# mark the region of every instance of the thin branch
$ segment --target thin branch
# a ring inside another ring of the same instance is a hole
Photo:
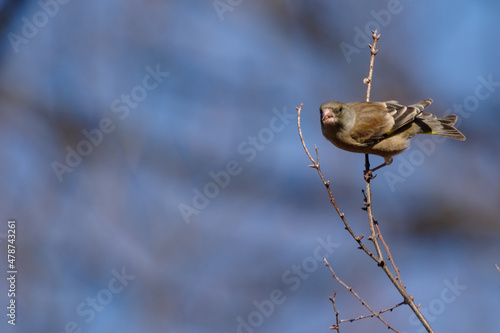
[[[377,222],[375,220],[375,226],[377,230],[377,235],[378,233],[379,237],[383,244],[388,255],[388,259],[391,263],[393,268],[397,275],[397,279],[402,286],[406,289],[406,288],[403,284],[402,280],[399,273],[400,271],[398,267],[396,265],[394,261],[388,246],[385,241],[379,228],[379,226]]]
[[[380,246],[378,242],[378,238],[379,234],[375,230],[375,224],[373,215],[372,211],[371,192],[370,177],[366,181],[366,200],[365,204],[367,213],[368,214],[369,224],[371,235],[369,239],[374,245],[377,254],[377,258],[378,265],[383,267],[385,265],[383,255]]]
[[[334,309],[336,320],[336,324],[331,326],[330,329],[336,329],[338,333],[340,333],[340,328],[339,323],[340,325],[339,318],[339,313],[336,307],[335,301],[336,295],[337,292],[335,290],[334,295],[334,296],[329,298],[332,303]]]
[[[296,109],[298,112],[297,118],[297,122],[300,139],[304,149],[307,155],[313,164],[308,166],[311,167],[318,169],[319,167],[319,159],[318,157],[318,162],[316,162],[309,152],[304,141],[302,134],[300,123],[300,114],[303,104],[299,104],[301,105],[297,108]],[[317,148],[316,151],[317,153]]]
[[[496,269],[499,271],[500,271],[500,267],[496,264],[495,265]]]
[[[369,221],[370,230],[371,234],[369,238],[372,242],[375,248],[377,255],[377,260],[378,264],[383,270],[404,299],[404,303],[408,304],[424,327],[429,333],[434,332],[430,325],[425,318],[411,296],[408,294],[399,274],[399,270],[392,260],[392,263],[398,278],[395,278],[389,267],[385,263],[378,239],[381,238],[389,257],[392,259],[389,249],[382,236],[378,227],[375,227],[375,223],[372,211],[371,188],[370,182],[373,178],[369,173],[367,177],[365,172],[366,190],[366,201],[365,203]],[[374,60],[375,56],[378,52],[376,46],[381,34],[377,34],[377,30],[372,31],[373,44],[369,44],[371,53],[369,73],[368,77],[363,80],[367,85],[366,102],[369,102],[373,71]],[[365,155],[365,161],[366,173],[369,169],[369,159],[368,155]]]
[[[398,272],[399,281],[394,275],[389,268],[385,263],[380,247],[378,240],[379,237],[381,237],[380,233],[375,232],[375,223],[372,212],[371,196],[370,179],[366,179],[366,208],[368,215],[371,233],[370,239],[374,245],[377,253],[378,258],[376,259],[378,264],[386,274],[392,283],[404,299],[404,303],[408,304],[415,314],[419,320],[429,333],[434,332],[430,325],[425,318],[421,312],[419,307],[415,303],[412,296],[409,295],[404,286],[400,278]],[[396,273],[398,270],[396,267]]]
[[[371,315],[364,315],[351,319],[343,319],[338,323],[347,322],[351,322],[368,318],[371,318],[375,316],[374,314],[369,314]],[[391,311],[400,306],[406,304],[403,302],[401,302],[384,310],[380,310],[380,311],[376,313],[380,315],[380,314]]]
[[[329,298],[333,305],[334,310],[336,317],[336,324],[332,325],[329,329],[336,329],[338,333],[340,333],[340,324],[346,322],[352,322],[364,319],[371,318],[375,317],[377,313],[379,315],[380,315],[386,312],[391,312],[396,308],[405,304],[404,302],[401,302],[395,305],[385,309],[379,311],[375,314],[363,315],[350,319],[340,319],[339,321],[339,313],[336,307],[336,302],[335,304],[336,296],[337,292],[335,291],[333,297],[329,297]]]
[[[369,45],[371,52],[370,64],[369,69],[369,73],[368,77],[364,79],[364,83],[367,84],[367,89],[366,102],[370,102],[370,95],[372,79],[374,62],[375,55],[379,52],[376,48],[376,45],[381,35],[377,34],[377,30],[373,30],[375,31],[372,31],[373,44],[369,44]]]
[[[375,312],[358,294],[354,291],[352,287],[350,287],[341,280],[336,274],[328,262],[326,258],[323,258],[325,264],[330,270],[333,275],[333,276],[339,283],[356,297],[362,304],[364,306],[371,312],[372,316],[376,317],[383,323],[387,326],[387,328],[392,330],[395,332],[401,333],[402,332],[398,331],[380,316],[380,312]]]
[[[373,74],[374,62],[375,57],[378,52],[376,45],[381,35],[377,34],[377,30],[372,31],[373,44],[369,44],[371,55],[369,65],[369,72],[368,77],[363,80],[364,83],[367,84],[366,102],[370,102],[370,96],[372,81]],[[368,181],[372,178],[370,173],[369,175],[368,173],[370,169],[369,155],[365,153],[365,174],[368,176],[364,178]]]
[[[302,134],[300,122],[300,116],[302,107],[302,103],[297,109],[298,113],[297,116],[297,121],[300,139],[306,153],[313,164],[308,166],[317,170],[320,177],[328,192],[331,202],[342,221],[346,229],[349,233],[356,241],[361,249],[374,260],[377,261],[377,259],[373,253],[362,243],[363,236],[357,236],[353,231],[345,218],[345,215],[340,210],[336,202],[332,193],[330,185],[330,181],[325,180],[320,167],[319,160],[319,152],[317,147],[315,145],[316,156],[316,160],[312,157],[307,148]]]

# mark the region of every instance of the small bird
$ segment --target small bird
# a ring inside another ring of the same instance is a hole
[[[369,176],[374,171],[392,163],[394,156],[409,148],[409,139],[419,134],[431,134],[443,136],[463,141],[467,138],[453,126],[457,120],[457,116],[453,114],[438,119],[435,115],[422,111],[432,103],[433,99],[426,99],[409,106],[401,105],[394,101],[380,102],[363,102],[343,103],[336,101],[325,102],[320,106],[321,126],[323,135],[338,148],[352,152],[378,155],[384,158],[384,163],[366,172]]]

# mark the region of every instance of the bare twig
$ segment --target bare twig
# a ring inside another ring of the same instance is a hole
[[[404,303],[408,304],[422,324],[428,332],[433,332],[432,328],[423,315],[411,296],[407,293],[403,283],[399,274],[399,270],[395,264],[391,255],[387,244],[386,244],[374,219],[372,211],[371,188],[370,182],[373,177],[369,173],[366,177],[366,173],[369,169],[369,159],[368,155],[365,155],[365,164],[366,170],[365,174],[366,186],[366,201],[365,203],[369,221],[370,230],[371,234],[369,238],[372,242],[375,248],[377,255],[377,260],[378,264],[384,271],[393,284],[403,297]],[[369,73],[368,77],[363,80],[367,85],[366,102],[369,102],[372,80],[374,60],[375,56],[378,52],[376,45],[380,37],[376,30],[372,32],[373,44],[369,44],[371,53]],[[379,237],[382,240],[394,269],[398,277],[396,279],[389,268],[385,263],[384,258],[378,241]]]
[[[416,304],[415,303],[412,296],[408,294],[399,276],[398,270],[397,266],[395,269],[399,277],[399,281],[385,263],[378,240],[381,237],[380,232],[375,232],[375,223],[372,212],[370,180],[366,180],[366,206],[369,220],[371,235],[369,238],[374,245],[377,255],[376,259],[378,266],[380,266],[385,273],[404,299],[404,303],[408,304],[424,327],[425,327],[428,332],[434,332]],[[386,247],[388,249],[387,244]]]
[[[374,225],[376,230],[376,234],[381,241],[384,246],[385,249],[388,256],[388,259],[391,263],[393,268],[397,275],[397,279],[402,285],[405,288],[402,282],[402,280],[399,273],[400,271],[398,267],[396,265],[392,255],[390,251],[389,247],[385,241],[380,230],[380,229],[379,225],[377,221],[374,221]],[[363,189],[362,191],[364,195],[365,205],[366,207],[362,209],[368,212],[367,197],[366,192]]]
[[[500,271],[500,267],[496,264],[495,265],[496,269],[499,271]]]
[[[340,325],[339,318],[339,313],[336,307],[335,301],[336,295],[337,292],[335,290],[334,295],[334,296],[329,298],[332,303],[334,309],[336,320],[336,324],[331,326],[330,329],[336,329],[337,331],[337,333],[340,333],[340,328],[339,323]]]
[[[302,107],[301,103],[297,110],[298,111],[297,118],[297,122],[300,139],[306,153],[313,164],[308,166],[317,170],[320,177],[328,192],[331,202],[342,221],[346,229],[349,233],[356,241],[361,249],[374,260],[377,261],[377,259],[373,253],[362,243],[363,236],[358,236],[355,234],[345,218],[345,215],[340,210],[334,198],[330,185],[330,181],[325,180],[320,167],[319,160],[319,152],[317,147],[315,145],[316,157],[316,161],[309,152],[304,141],[301,129],[300,120],[300,116]]]
[[[380,316],[380,312],[375,312],[358,294],[354,291],[352,287],[350,287],[341,280],[336,274],[328,262],[326,258],[323,258],[325,264],[330,270],[333,275],[333,276],[339,283],[356,297],[362,304],[364,306],[371,312],[372,316],[376,317],[383,323],[388,327],[386,328],[393,330],[394,332],[398,332],[400,333],[402,332],[398,331]]]
[[[375,56],[378,52],[377,48],[376,50],[376,45],[381,35],[377,34],[377,30],[373,30],[375,31],[372,31],[373,44],[369,44],[369,45],[371,52],[370,64],[368,77],[364,79],[364,83],[367,84],[367,89],[366,102],[370,102],[370,95],[372,79],[373,71],[374,60]]]
[[[377,34],[377,30],[372,31],[373,44],[369,44],[371,55],[369,65],[369,72],[368,77],[363,80],[364,83],[367,84],[366,102],[370,102],[370,96],[372,81],[373,74],[374,62],[375,57],[378,52],[376,45],[381,35]],[[373,177],[369,172],[370,169],[369,156],[368,154],[365,154],[365,180],[368,181]]]
[[[366,181],[366,199],[365,203],[367,214],[368,212],[369,225],[371,234],[369,239],[374,245],[377,255],[377,261],[380,266],[385,266],[383,256],[378,240],[379,234],[375,230],[375,224],[373,215],[372,211],[371,192],[370,180],[369,177]]]
[[[351,319],[343,319],[338,323],[347,322],[351,322],[367,318],[371,318],[375,316],[374,314],[369,314],[371,315],[364,315]],[[383,310],[378,311],[377,314],[379,314],[379,315],[386,312],[389,312],[400,306],[406,304],[403,302],[401,302],[399,303]]]
[[[378,311],[376,314],[362,315],[355,318],[349,319],[339,319],[339,311],[337,310],[335,301],[337,292],[335,291],[333,297],[329,297],[329,298],[333,305],[334,310],[336,317],[336,324],[332,325],[329,329],[336,329],[338,333],[340,333],[340,324],[346,322],[352,322],[364,319],[375,317],[377,314],[380,315],[386,312],[391,312],[396,308],[400,306],[406,304],[403,302],[401,302],[395,305],[385,309]]]
[[[394,261],[388,246],[385,241],[379,228],[379,226],[377,222],[375,220],[375,226],[377,230],[377,235],[378,233],[379,237],[383,244],[388,255],[388,259],[391,263],[393,268],[397,275],[397,279],[405,289],[407,288],[403,285],[403,283],[399,273],[400,271],[398,267],[396,265]]]

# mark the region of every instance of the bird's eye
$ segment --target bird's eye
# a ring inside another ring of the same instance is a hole
[[[342,106],[339,106],[338,108],[338,112],[342,112]]]

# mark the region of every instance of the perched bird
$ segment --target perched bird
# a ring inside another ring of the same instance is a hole
[[[435,115],[422,111],[432,103],[432,99],[427,99],[409,106],[401,105],[394,101],[380,102],[363,102],[343,103],[336,101],[325,102],[320,106],[321,126],[323,135],[338,148],[353,152],[378,155],[385,159],[384,163],[368,171],[370,175],[375,170],[392,163],[394,155],[398,154],[409,148],[409,139],[419,134],[431,134],[444,136],[463,141],[466,137],[453,126],[457,120],[457,115],[450,115],[438,119]]]

